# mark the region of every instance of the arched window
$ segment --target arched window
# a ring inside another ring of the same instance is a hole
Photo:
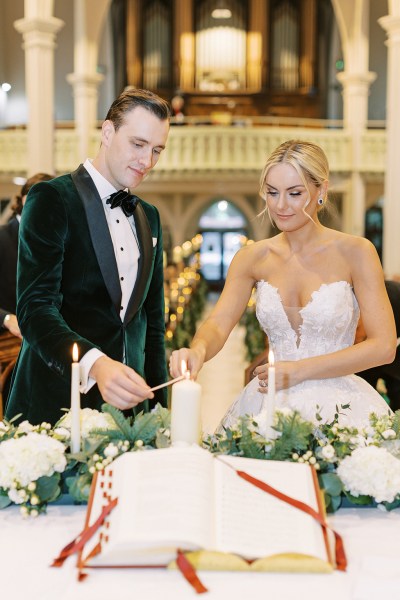
[[[212,204],[201,216],[199,222],[199,227],[202,229],[236,229],[246,227],[246,220],[242,213],[236,208],[234,204],[224,199],[220,199]]]
[[[230,202],[224,199],[221,199],[214,202],[201,216],[199,220],[199,229],[201,232],[203,240],[200,252],[200,260],[203,275],[210,285],[214,286],[216,289],[220,289],[226,277],[228,269],[233,257],[243,244],[246,238],[247,222],[243,214]]]

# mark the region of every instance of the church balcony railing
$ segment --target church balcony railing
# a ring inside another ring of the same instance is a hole
[[[344,173],[356,170],[366,173],[383,174],[385,170],[386,142],[386,131],[382,122],[370,122],[362,134],[360,154],[355,165],[351,133],[343,128],[341,121],[271,117],[260,118],[236,117],[230,119],[229,124],[220,124],[225,120],[215,115],[208,121],[201,117],[187,117],[182,126],[172,125],[166,151],[162,155],[155,171],[158,177],[167,178],[170,174],[176,180],[180,173],[225,171],[260,172],[267,156],[280,143],[289,139],[303,139],[315,142],[323,147],[329,159],[332,173]],[[27,130],[21,127],[0,130],[0,176],[24,175],[28,170],[27,159]],[[85,157],[79,157],[78,134],[71,124],[62,123],[55,127],[55,163],[57,174],[72,171]],[[90,156],[96,155],[100,140],[100,129],[94,129],[90,139]]]

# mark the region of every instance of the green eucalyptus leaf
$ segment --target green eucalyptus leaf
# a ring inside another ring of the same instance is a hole
[[[349,493],[349,492],[345,491],[345,495],[349,502],[356,505],[366,505],[373,504],[373,499],[371,496],[365,495],[354,496]]]
[[[11,504],[12,502],[8,496],[8,495],[1,492],[0,495],[0,510],[5,508]]]
[[[36,488],[35,492],[42,502],[49,502],[56,498],[60,493],[60,483],[61,477],[59,473],[54,473],[51,477],[45,476],[40,477],[36,482]]]
[[[392,502],[383,502],[382,504],[385,506],[386,510],[390,511],[396,508],[400,507],[400,495]]]
[[[69,493],[76,501],[81,502],[87,502],[89,497],[90,489],[92,480],[92,476],[88,471],[84,474],[76,477],[71,477],[66,480],[67,485]]]
[[[331,496],[330,511],[328,512],[336,512],[340,507],[342,503],[342,495]]]
[[[324,473],[319,475],[319,479],[320,487],[324,490],[331,496],[340,496],[343,490],[343,485],[339,477],[334,473]]]

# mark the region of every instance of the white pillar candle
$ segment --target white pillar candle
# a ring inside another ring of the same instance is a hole
[[[274,423],[275,401],[275,377],[274,354],[272,350],[269,350],[268,359],[269,366],[268,367],[268,384],[267,407],[267,433],[269,438],[275,439],[276,433],[272,428]]]
[[[81,447],[80,416],[80,366],[78,360],[78,348],[76,342],[73,346],[72,356],[73,360],[71,367],[71,443],[70,445],[71,453],[76,453],[80,451]]]
[[[190,379],[190,372],[186,370],[186,365],[183,361],[181,372],[185,374],[185,379],[172,385],[171,410],[171,443],[199,444],[201,435],[201,385]]]

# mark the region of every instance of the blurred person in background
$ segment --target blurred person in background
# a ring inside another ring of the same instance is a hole
[[[21,335],[16,315],[16,280],[17,266],[19,225],[23,208],[28,192],[35,183],[42,181],[50,181],[54,176],[44,173],[37,173],[28,179],[22,187],[12,207],[13,215],[9,221],[4,225],[0,226],[0,335],[6,330],[16,337],[21,338]]]

